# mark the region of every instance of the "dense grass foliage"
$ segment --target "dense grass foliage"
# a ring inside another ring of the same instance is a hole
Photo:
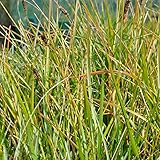
[[[155,160],[160,157],[160,35],[160,21],[153,17],[159,13],[152,8],[147,8],[144,3],[140,6],[137,2],[134,7],[130,3],[128,9],[126,4],[119,2],[117,6],[116,18],[111,16],[107,3],[103,2],[102,13],[98,11],[92,1],[90,3],[91,10],[88,9],[84,2],[79,4],[77,0],[76,8],[73,8],[74,18],[70,18],[66,11],[61,8],[59,12],[63,13],[70,24],[70,29],[67,31],[62,31],[58,26],[58,21],[54,21],[51,16],[52,8],[49,8],[49,15],[44,15],[38,6],[39,13],[43,15],[47,22],[36,25],[30,24],[27,30],[21,23],[15,24],[22,35],[15,35],[9,30],[5,37],[4,46],[0,52],[0,159],[14,159],[23,160],[34,159],[49,160],[66,159],[70,160],[74,159],[89,160],[87,159],[108,160],[131,160],[138,159]],[[8,39],[13,46],[9,48]]]

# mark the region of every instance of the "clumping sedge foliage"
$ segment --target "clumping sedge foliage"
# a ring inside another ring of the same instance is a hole
[[[126,5],[123,1],[117,1],[116,18],[109,10],[108,5],[105,0],[100,13],[97,7],[97,5],[91,0],[86,5],[85,1],[77,1],[76,6],[70,5],[73,11],[73,15],[68,15],[66,10],[60,7],[58,12],[64,15],[70,24],[68,31],[62,31],[58,26],[58,17],[56,21],[52,19],[52,8],[49,8],[49,15],[45,15],[39,7],[34,3],[35,7],[43,17],[44,23],[39,22],[37,26],[30,24],[26,29],[21,22],[15,24],[20,32],[20,37],[11,31],[6,32],[4,43],[4,47],[0,50],[0,159],[37,160],[61,160],[68,159],[87,160],[91,159],[104,160],[134,160],[138,159],[155,160],[160,158],[160,35],[160,21],[154,17],[158,12],[153,8],[148,8],[145,3],[140,5],[137,0],[134,5],[128,1]],[[52,6],[52,0],[50,0],[48,6]],[[88,4],[91,9],[87,8]]]

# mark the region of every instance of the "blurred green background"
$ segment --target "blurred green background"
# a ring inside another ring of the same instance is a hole
[[[49,0],[27,0],[26,3],[27,3],[27,7],[28,13],[27,12],[28,17],[33,18],[31,19],[36,19],[35,16],[35,15],[39,17],[37,18],[41,18],[43,17],[41,13],[34,7],[34,2],[41,8],[43,12],[47,15],[48,13]],[[72,10],[71,8],[75,6],[77,0],[52,0],[53,10],[53,17],[56,18],[57,12],[58,7],[57,4],[65,8],[70,15],[71,17],[72,15]],[[25,13],[22,4],[22,0],[10,0],[10,7],[11,13],[16,20],[22,19],[22,21],[25,15]],[[103,1],[106,1],[111,12],[114,15],[116,11],[116,3],[121,0],[93,0],[97,5],[98,8],[101,12],[102,8],[102,5]],[[139,3],[146,2],[147,2],[148,5],[145,7],[153,7],[153,6],[158,8],[159,0],[138,0],[141,2]],[[85,2],[88,4],[88,8],[90,8],[89,0],[79,0],[80,3]],[[59,17],[60,19],[64,19],[64,17],[62,13]],[[131,1],[134,6],[135,1],[136,0],[131,0]]]
[[[48,15],[49,4],[49,0],[1,0],[1,1],[8,9],[13,18],[17,21],[20,20],[24,22],[25,23],[26,12],[25,12],[22,1],[23,2],[26,2],[27,10],[27,16],[35,22],[37,21],[36,15],[40,20],[43,20],[44,18],[39,10],[35,7],[35,3],[37,4],[46,15]],[[64,7],[72,18],[73,16],[72,8],[73,10],[77,0],[52,0],[52,2],[53,8],[52,6],[53,12],[53,16],[55,20],[57,17],[57,10],[58,12],[58,19],[61,21],[65,20],[67,18],[62,13],[58,11],[59,6],[60,6]],[[104,1],[106,2],[110,10],[110,14],[111,12],[114,16],[116,13],[116,3],[121,1],[120,0],[94,0],[93,0],[100,12],[102,10],[102,6],[103,2]],[[147,2],[147,6],[145,7],[153,7],[158,8],[159,0],[138,0],[141,2]],[[89,9],[90,8],[91,10],[90,0],[79,0],[80,3],[84,2],[87,3]],[[2,23],[4,15],[4,10],[3,12],[1,6],[0,8],[1,12],[0,13],[0,19],[1,23]],[[134,7],[135,0],[131,0],[131,1]]]
[[[27,12],[27,16],[33,20],[33,18],[36,22],[36,15],[39,19],[43,19],[43,17],[40,11],[36,8],[35,7],[35,3],[37,4],[46,15],[48,15],[49,4],[49,0],[26,0]],[[22,0],[1,0],[9,10],[9,11],[12,16],[16,21],[21,20],[25,23],[25,19],[26,13],[23,6]],[[73,15],[72,9],[75,7],[76,1],[77,0],[52,0],[52,2],[53,8],[52,6],[53,12],[53,16],[55,20],[57,17],[57,13],[58,9],[61,5],[64,9],[66,9],[70,16],[72,17]],[[109,5],[110,5],[110,9],[115,10],[116,8],[116,0],[106,0]],[[96,2],[98,8],[99,8],[100,11],[103,0],[94,0],[92,1]],[[63,21],[65,18],[65,16],[60,12],[58,12],[59,13],[58,18]],[[89,0],[85,0],[85,1],[88,5],[89,9],[90,7]],[[82,0],[78,0],[80,1],[81,4],[82,2]],[[2,15],[2,11],[0,14],[1,15]]]

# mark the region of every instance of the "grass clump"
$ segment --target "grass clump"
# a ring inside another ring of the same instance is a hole
[[[17,24],[18,29],[21,34],[19,39],[10,31],[6,33],[5,43],[8,39],[12,45],[10,49],[4,47],[1,52],[0,57],[0,148],[0,155],[1,159],[79,159],[105,159],[109,160],[122,159],[158,159],[160,156],[160,101],[160,75],[159,34],[160,22],[151,17],[156,11],[152,8],[147,8],[145,4],[141,5],[137,2],[133,7],[132,2],[127,10],[123,8],[127,5],[118,1],[117,8],[116,18],[111,16],[107,3],[104,1],[101,12],[97,9],[97,5],[90,0],[89,4],[92,9],[91,12],[83,0],[80,4],[77,0],[76,6],[72,8],[73,10],[73,18],[69,18],[67,12],[65,12],[70,24],[69,29],[67,32],[60,29],[57,24],[52,18],[52,8],[49,6],[49,16],[45,16],[40,9],[36,7],[46,20],[44,24],[40,22],[37,26],[30,24],[29,30],[24,28],[21,23]]]

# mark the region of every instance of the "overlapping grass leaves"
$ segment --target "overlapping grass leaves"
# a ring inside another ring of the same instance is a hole
[[[73,7],[73,22],[70,22],[70,28],[67,35],[57,26],[57,22],[53,21],[51,17],[52,9],[49,10],[49,16],[46,23],[41,25],[43,31],[39,30],[40,25],[31,27],[29,31],[19,24],[19,30],[21,34],[21,39],[17,41],[14,35],[11,39],[13,45],[10,50],[6,48],[1,51],[0,66],[0,121],[1,125],[0,136],[0,156],[5,159],[9,158],[24,159],[114,159],[156,159],[160,156],[159,151],[160,146],[159,141],[160,132],[159,99],[159,23],[152,19],[144,20],[148,12],[146,8],[142,9],[136,6],[131,17],[127,20],[123,21],[124,4],[118,3],[117,8],[117,17],[111,17],[106,3],[103,4],[103,14],[97,9],[97,5],[90,1],[89,4],[93,10],[91,12],[83,0],[80,4],[78,0],[75,9]],[[155,29],[152,31],[152,24]]]

